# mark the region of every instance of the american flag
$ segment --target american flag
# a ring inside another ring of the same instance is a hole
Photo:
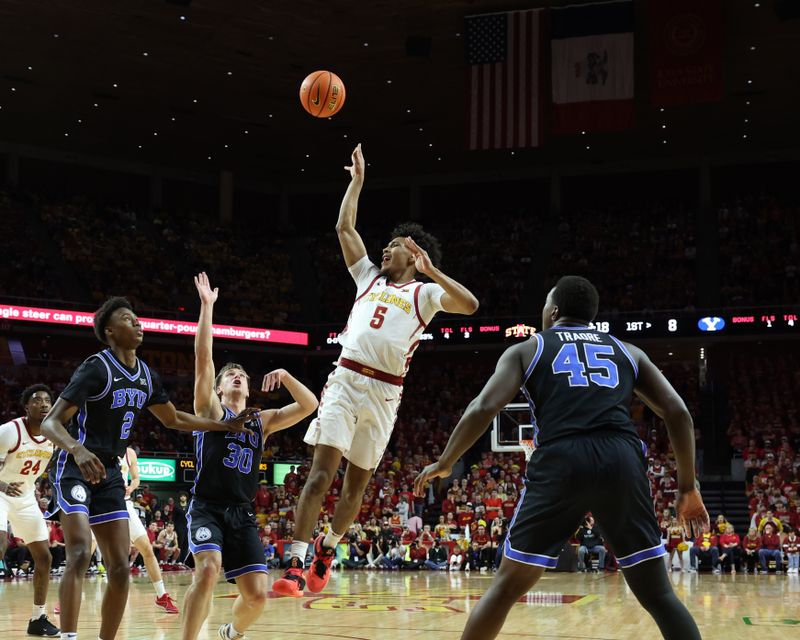
[[[539,72],[541,39],[540,34],[540,9],[472,16],[466,18],[466,40],[468,72],[467,86],[468,96],[468,128],[470,149],[492,149],[539,146]]]

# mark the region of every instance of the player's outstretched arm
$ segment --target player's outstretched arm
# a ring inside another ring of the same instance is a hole
[[[642,350],[632,345],[626,345],[638,364],[638,375],[634,391],[649,408],[665,422],[677,463],[678,485],[678,497],[676,503],[679,519],[691,538],[700,534],[704,524],[709,524],[709,517],[696,486],[695,473],[695,446],[693,420],[684,402],[666,378]]]
[[[71,454],[85,479],[91,483],[97,483],[106,477],[105,467],[101,461],[83,445],[73,438],[64,427],[63,424],[70,420],[78,410],[78,407],[61,397],[56,402],[46,416],[41,425],[41,433],[57,447]]]
[[[262,391],[267,392],[284,385],[291,395],[295,402],[278,409],[270,409],[261,412],[261,418],[264,429],[265,436],[292,426],[315,411],[319,403],[313,392],[283,369],[278,369],[265,375],[262,384]]]
[[[529,360],[533,353],[533,348],[530,342],[513,346],[506,350],[500,358],[495,371],[480,393],[469,405],[453,431],[443,452],[438,461],[426,467],[417,477],[414,482],[414,494],[423,497],[426,482],[438,477],[449,477],[454,464],[478,439],[486,430],[492,419],[515,397],[522,383],[524,368],[522,364],[524,355]]]
[[[446,275],[440,270],[434,266],[427,252],[420,247],[411,237],[406,237],[405,246],[413,253],[415,260],[415,267],[417,271],[424,274],[441,286],[444,290],[441,300],[443,310],[450,313],[456,313],[464,315],[472,315],[479,309],[479,300],[463,285]]]
[[[224,414],[218,397],[215,392],[214,386],[215,380],[215,370],[212,351],[213,345],[212,323],[213,315],[213,307],[218,297],[218,288],[211,289],[207,273],[202,272],[193,279],[201,302],[201,308],[195,340],[195,374],[194,397],[194,411],[196,415],[217,420],[222,418]]]
[[[250,408],[246,409],[235,418],[223,422],[177,410],[173,404],[169,401],[165,403],[149,405],[148,409],[165,427],[176,430],[188,432],[201,431],[221,431],[251,434],[251,430],[245,427],[245,423],[249,421],[258,413],[258,409]]]
[[[362,239],[355,228],[358,200],[364,181],[365,165],[360,142],[351,155],[352,165],[344,167],[351,175],[351,181],[346,191],[340,207],[339,217],[336,224],[336,230],[342,249],[345,262],[348,268],[368,254]]]

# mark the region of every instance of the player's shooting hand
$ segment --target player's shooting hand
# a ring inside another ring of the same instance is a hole
[[[432,273],[434,266],[427,252],[420,247],[411,237],[406,237],[404,241],[405,247],[413,254],[415,261],[415,267],[417,271],[424,274]]]
[[[73,453],[73,457],[81,472],[86,481],[92,484],[97,484],[106,478],[106,471],[105,467],[98,457],[81,444]]]
[[[262,392],[269,392],[275,389],[279,389],[283,380],[290,374],[284,369],[277,369],[264,376],[262,384]]]
[[[360,142],[351,154],[352,165],[343,167],[350,173],[352,179],[362,179],[363,181],[365,170],[365,163]]]
[[[416,497],[423,497],[426,486],[426,483],[436,478],[441,478],[448,477],[452,472],[452,467],[444,467],[438,461],[425,467],[417,476],[414,481],[413,492]]]
[[[686,535],[694,539],[703,533],[705,527],[710,527],[710,519],[702,500],[700,492],[696,488],[686,492],[679,492],[676,501],[676,509],[678,516],[679,522],[684,529]]]
[[[254,432],[245,425],[256,417],[259,413],[259,409],[250,407],[245,409],[234,418],[224,423],[227,428],[227,431],[237,433],[244,433],[251,436]]]
[[[2,491],[2,492],[11,497],[17,497],[22,495],[21,486],[22,488],[23,483],[18,481],[14,481],[6,484]]]
[[[207,275],[204,271],[194,277],[194,282],[198,292],[200,299],[203,304],[213,304],[218,299],[218,288],[212,289]]]

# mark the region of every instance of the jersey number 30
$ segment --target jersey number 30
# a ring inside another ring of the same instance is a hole
[[[253,457],[253,450],[247,447],[243,447],[234,443],[228,443],[229,455],[224,458],[221,462],[227,467],[233,469],[238,469],[241,473],[246,474],[250,473],[252,467]]]
[[[614,348],[610,345],[582,343],[583,358],[580,357],[577,343],[567,343],[562,346],[552,362],[552,371],[556,374],[568,374],[568,382],[571,387],[589,387],[590,383],[607,388],[616,388],[619,383],[619,373],[617,365],[611,358],[614,354]],[[591,370],[587,376],[586,374],[587,368]]]

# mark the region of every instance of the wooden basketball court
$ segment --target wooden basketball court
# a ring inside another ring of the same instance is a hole
[[[271,598],[259,622],[248,631],[248,639],[293,640],[305,638],[371,640],[417,636],[422,640],[458,640],[470,610],[491,581],[491,574],[432,572],[352,571],[333,574],[327,591],[304,599]],[[514,606],[500,638],[606,640],[639,640],[660,637],[654,624],[639,606],[618,573],[598,574],[548,573],[526,600]],[[747,640],[800,637],[800,578],[796,576],[672,574],[674,587],[695,616],[705,639]],[[154,592],[146,577],[132,578],[129,603],[117,640],[170,640],[179,638],[180,618],[162,613],[153,604]],[[32,582],[28,579],[0,583],[0,627],[5,638],[28,638],[25,630],[32,603]],[[99,629],[100,600],[105,584],[104,578],[86,579],[79,640],[95,640]],[[220,580],[203,640],[216,640],[218,625],[229,621],[235,587]],[[164,580],[180,607],[192,573],[166,574]],[[57,580],[52,581],[49,614],[57,598]],[[280,576],[274,570],[270,579]]]

